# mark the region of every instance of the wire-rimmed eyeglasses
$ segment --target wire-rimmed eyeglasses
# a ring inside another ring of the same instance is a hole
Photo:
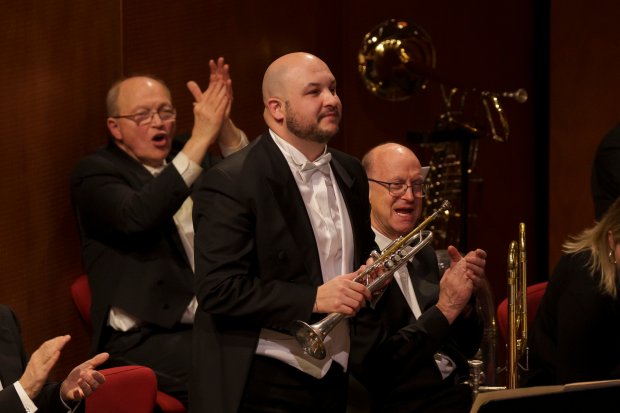
[[[418,198],[422,198],[426,196],[427,190],[427,184],[423,182],[414,182],[410,185],[400,182],[386,182],[368,178],[368,181],[376,183],[386,188],[392,196],[397,197],[402,197],[407,191],[410,187],[414,196]]]
[[[138,126],[143,126],[151,123],[155,114],[159,116],[160,120],[163,121],[174,120],[176,117],[176,109],[173,107],[165,106],[153,111],[144,109],[130,115],[124,115],[110,116],[115,119],[122,118],[129,119],[135,122]]]

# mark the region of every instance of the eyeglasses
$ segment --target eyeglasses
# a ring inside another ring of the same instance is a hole
[[[131,115],[122,115],[112,116],[112,118],[124,118],[129,119],[135,122],[138,126],[142,126],[147,125],[151,123],[155,114],[159,116],[160,120],[163,121],[174,120],[176,117],[176,109],[172,107],[162,107],[156,110],[158,111],[141,110]]]
[[[407,183],[395,182],[389,182],[379,181],[374,179],[368,178],[368,181],[376,183],[388,189],[390,194],[395,197],[402,197],[407,192],[408,188],[412,188],[412,192],[414,196],[418,198],[422,198],[426,196],[427,190],[427,184],[422,182],[415,182],[410,185],[405,184]]]

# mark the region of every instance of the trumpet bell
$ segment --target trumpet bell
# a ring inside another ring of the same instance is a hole
[[[295,332],[295,336],[298,342],[302,347],[305,353],[316,359],[323,360],[326,356],[326,349],[323,341],[325,337],[326,333],[323,333],[320,326],[311,325],[301,320],[296,320],[297,328]]]
[[[400,101],[408,99],[417,91],[426,87],[428,79],[423,75],[435,67],[435,50],[429,34],[417,24],[395,19],[391,19],[382,22],[365,35],[358,55],[358,69],[367,89],[376,96],[392,101]]]

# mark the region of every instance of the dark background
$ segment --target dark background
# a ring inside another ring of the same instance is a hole
[[[427,164],[429,147],[419,147],[407,139],[411,132],[432,132],[444,108],[438,83],[433,82],[404,102],[393,102],[377,98],[366,89],[356,68],[362,37],[383,20],[397,18],[416,23],[431,35],[437,57],[436,71],[452,85],[502,93],[525,87],[530,97],[524,104],[507,98],[500,100],[511,130],[507,143],[480,136],[469,193],[466,249],[481,247],[489,253],[487,274],[497,303],[506,296],[507,253],[510,241],[516,239],[519,221],[526,224],[529,283],[545,280],[559,256],[562,240],[594,222],[589,189],[590,166],[598,140],[619,120],[617,108],[620,35],[615,32],[620,4],[610,1],[598,2],[596,9],[584,0],[568,2],[553,1],[481,0],[468,2],[411,0],[310,2],[260,2],[253,0],[192,0],[169,2],[134,0],[64,0],[10,0],[3,5],[0,24],[2,60],[0,114],[4,131],[0,146],[3,158],[0,175],[0,301],[13,307],[21,318],[27,350],[32,351],[44,340],[67,332],[73,336],[54,374],[59,377],[87,356],[89,338],[68,293],[71,281],[82,272],[77,234],[69,197],[69,173],[78,159],[107,141],[104,98],[110,84],[120,76],[147,72],[167,81],[179,112],[178,133],[192,130],[191,97],[184,84],[193,79],[206,88],[209,59],[224,56],[231,67],[235,96],[232,119],[252,138],[263,132],[261,82],[265,67],[278,56],[295,50],[315,53],[329,64],[338,81],[338,92],[345,106],[341,132],[331,144],[360,158],[370,147],[387,140],[410,145]],[[468,100],[473,119],[483,106],[472,96]]]

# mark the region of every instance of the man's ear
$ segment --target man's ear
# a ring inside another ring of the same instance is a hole
[[[270,98],[267,103],[267,107],[271,115],[276,121],[281,122],[284,118],[283,104],[281,100],[276,98]]]
[[[108,117],[107,121],[107,125],[108,129],[115,140],[120,141],[122,140],[122,136],[118,122],[118,120],[111,117]]]

